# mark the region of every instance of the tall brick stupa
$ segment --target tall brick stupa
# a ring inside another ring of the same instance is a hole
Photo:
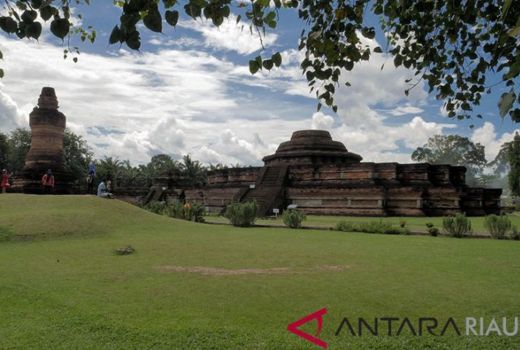
[[[41,92],[37,105],[30,114],[31,142],[30,149],[26,157],[25,164],[22,175],[23,179],[23,191],[26,193],[42,193],[41,178],[50,168],[55,176],[55,193],[62,194],[66,194],[71,192],[71,184],[72,178],[69,172],[65,169],[64,162],[64,133],[66,125],[66,118],[64,114],[58,111],[58,101],[53,87],[44,87]]]

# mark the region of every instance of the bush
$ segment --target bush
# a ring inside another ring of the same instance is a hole
[[[434,237],[438,236],[439,232],[439,229],[435,227],[434,228],[434,224],[430,222],[429,222],[425,224],[427,228],[427,233],[428,231],[429,235]]]
[[[430,227],[432,228],[428,228],[428,231],[429,235],[435,237],[439,235],[439,229],[435,227]]]
[[[230,222],[233,226],[248,227],[253,225],[256,219],[257,209],[256,201],[252,201],[243,203],[233,202],[227,206],[224,215],[224,217],[228,218]]]
[[[401,228],[405,228],[406,226],[406,221],[405,220],[401,220],[399,225],[400,225]]]
[[[502,215],[498,216],[493,214],[492,215],[486,216],[484,222],[484,226],[488,231],[493,238],[498,239],[502,239],[506,238],[506,234],[512,227],[511,221],[506,215]]]
[[[282,216],[283,223],[287,226],[291,228],[300,228],[303,220],[305,220],[306,217],[304,213],[295,209],[289,209],[285,210]]]
[[[453,237],[460,238],[472,233],[471,225],[471,221],[463,214],[456,214],[455,216],[451,216],[443,218],[443,230],[449,235]]]
[[[179,202],[169,204],[165,202],[154,201],[149,203],[148,205],[144,206],[145,209],[157,214],[166,215],[174,218],[198,222],[204,222],[205,208],[203,204],[197,203],[189,203],[183,204]]]
[[[410,234],[410,230],[404,227],[401,227],[397,228],[390,228],[385,230],[384,233],[384,234],[403,235],[408,235]]]
[[[339,231],[348,232],[354,232],[377,233],[386,233],[385,231],[393,229],[391,225],[380,220],[378,221],[355,223],[345,221],[341,221],[336,224],[335,229]]]
[[[179,202],[168,205],[164,212],[167,215],[174,218],[180,219],[197,222],[204,222],[205,208],[203,204],[199,203],[189,203],[183,204]]]
[[[511,238],[514,240],[520,240],[520,232],[516,226],[513,226],[511,230]]]
[[[157,214],[163,214],[165,211],[167,207],[167,203],[163,201],[154,201],[152,202],[151,202],[145,206],[144,207],[145,209]]]

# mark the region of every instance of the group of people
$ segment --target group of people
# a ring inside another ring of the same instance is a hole
[[[104,198],[113,198],[112,189],[112,185],[111,180],[102,179],[102,181],[98,184],[97,189],[97,196]],[[87,184],[87,194],[94,194],[94,189],[96,174],[96,168],[95,163],[91,162],[88,167]]]
[[[55,178],[53,173],[51,169],[48,169],[46,173],[41,177],[42,192],[45,194],[50,194],[54,193],[55,183]],[[112,184],[110,180],[102,179],[97,187],[97,196],[104,198],[113,198],[112,189]],[[95,194],[94,190],[96,175],[96,168],[95,163],[91,162],[88,167],[87,184],[87,194]],[[0,185],[1,193],[6,193],[11,186],[10,177],[11,179],[12,174],[7,171],[7,169],[3,169],[1,179]]]

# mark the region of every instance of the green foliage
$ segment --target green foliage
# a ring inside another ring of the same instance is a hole
[[[169,203],[162,201],[153,201],[142,207],[143,208],[157,214],[164,215],[174,218],[191,221],[198,222],[204,222],[205,208],[203,204],[199,203],[185,203],[185,204],[178,202],[173,203]]]
[[[25,164],[25,159],[28,152],[30,148],[31,138],[30,130],[19,128],[12,131],[8,137],[7,142],[8,153],[7,154],[7,167],[14,175],[21,173],[22,170]]]
[[[511,230],[512,226],[511,220],[505,215],[498,216],[493,214],[485,217],[484,225],[492,237],[498,239],[502,239],[506,238],[507,232]]]
[[[420,162],[426,162],[432,164],[447,164],[461,166],[465,166],[467,169],[466,177],[469,182],[475,183],[478,175],[481,174],[483,169],[487,163],[485,156],[485,147],[479,143],[475,144],[466,137],[455,135],[436,135],[429,138],[427,143],[422,147],[418,147],[411,155],[412,160]]]
[[[430,222],[428,222],[425,224],[427,228],[427,233],[428,231],[429,235],[434,237],[438,236],[439,232],[439,229],[435,227],[434,228],[434,224]]]
[[[515,196],[520,197],[520,136],[517,131],[515,134],[514,140],[509,144],[507,153],[507,157],[510,167],[510,171],[508,177],[509,182],[509,186],[511,193]]]
[[[282,217],[283,223],[287,226],[291,228],[300,228],[302,224],[302,222],[306,217],[304,213],[296,209],[288,209],[283,212]]]
[[[396,228],[392,227],[393,228],[385,229],[383,233],[385,234],[396,235],[410,235],[411,231],[404,227],[400,227]]]
[[[514,240],[520,240],[520,230],[516,227],[518,226],[513,226],[511,230],[511,238]]]
[[[378,233],[399,234],[406,232],[402,231],[398,228],[394,228],[390,223],[385,222],[381,220],[377,221],[361,222],[351,222],[342,220],[336,224],[335,229],[339,231],[350,232]]]
[[[470,219],[465,216],[465,214],[456,214],[455,216],[451,216],[443,218],[443,230],[452,237],[461,238],[469,234],[471,234],[472,230],[471,223]]]
[[[148,210],[153,213],[162,215],[165,214],[166,211],[168,207],[168,205],[166,202],[162,201],[153,201],[142,207],[147,210]]]
[[[317,96],[319,109],[323,104],[337,111],[335,97],[341,86],[352,86],[343,77],[361,63],[369,60],[372,54],[383,54],[383,49],[368,42],[376,37],[376,29],[368,24],[378,22],[387,37],[385,54],[391,56],[395,67],[403,66],[411,71],[404,94],[408,95],[409,91],[424,81],[436,98],[443,101],[449,117],[470,118],[473,107],[481,104],[482,97],[503,86],[488,80],[497,74],[501,74],[501,81],[510,90],[503,93],[498,102],[498,111],[502,117],[508,114],[514,122],[520,122],[520,100],[515,92],[520,72],[520,55],[517,40],[520,35],[519,1],[490,2],[486,0],[466,0],[459,3],[440,1],[379,0],[327,1],[278,0],[272,1],[263,0],[233,3],[229,0],[189,0],[182,2],[167,0],[114,0],[114,4],[120,9],[119,23],[115,25],[108,39],[110,44],[124,44],[135,51],[141,48],[141,31],[163,32],[163,20],[170,26],[177,26],[181,12],[195,20],[204,19],[218,27],[233,14],[237,25],[242,21],[263,45],[267,31],[276,29],[280,20],[279,11],[284,8],[294,9],[304,24],[297,47],[304,52],[301,68],[310,88]],[[44,21],[50,21],[49,31],[56,37],[63,39],[77,34],[82,41],[95,42],[97,32],[90,26],[74,25],[73,17],[82,20],[80,11],[72,11],[74,6],[80,9],[82,4],[89,4],[90,0],[60,1],[38,1],[6,0],[6,11],[0,18],[0,29],[19,38],[38,39],[41,35]],[[249,61],[249,68],[252,75],[263,69],[269,70],[282,64],[280,52],[267,52],[268,58],[257,57]],[[65,57],[72,51],[75,63],[78,58],[79,48],[65,49]],[[375,15],[378,21],[365,20]]]
[[[256,201],[250,201],[244,203],[234,202],[228,205],[226,208],[224,215],[230,222],[234,226],[246,227],[253,226],[256,219],[257,213],[257,206]]]
[[[167,205],[164,211],[164,214],[171,217],[190,221],[199,222],[204,222],[205,208],[203,204],[199,203],[187,203],[185,204],[178,202]]]
[[[86,141],[82,136],[74,134],[71,130],[67,129],[66,128],[64,136],[64,159],[67,170],[72,174],[75,179],[80,181],[83,185],[83,180],[86,175],[86,170],[93,156],[93,154]]]

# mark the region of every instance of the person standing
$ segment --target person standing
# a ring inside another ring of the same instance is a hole
[[[10,176],[5,168],[2,171],[2,175],[0,184],[1,190],[2,193],[6,193],[7,189],[10,187],[9,178]]]
[[[96,172],[96,167],[95,163],[91,161],[89,164],[88,168],[87,185],[87,193],[90,194],[94,194],[94,187]]]
[[[43,175],[42,179],[43,193],[46,194],[52,194],[54,191],[55,179],[51,169],[48,169],[47,173]]]

